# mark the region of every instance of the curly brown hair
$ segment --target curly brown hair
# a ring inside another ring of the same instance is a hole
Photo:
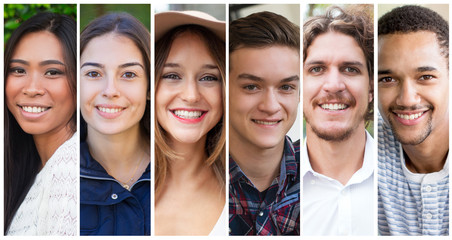
[[[320,35],[329,32],[338,32],[353,37],[356,41],[363,52],[366,59],[366,65],[368,70],[370,93],[373,97],[374,51],[374,32],[373,19],[364,8],[370,9],[373,13],[373,5],[354,5],[345,9],[335,6],[329,7],[324,15],[315,16],[308,19],[303,26],[303,63],[306,59],[307,50],[314,40]],[[374,99],[368,104],[368,111],[365,117],[366,122],[373,120],[373,111]]]

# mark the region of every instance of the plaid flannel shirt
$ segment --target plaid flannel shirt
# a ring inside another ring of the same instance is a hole
[[[230,177],[229,194],[229,235],[300,235],[300,178],[299,174],[300,162],[300,141],[293,143],[290,138],[286,136],[284,147],[284,153],[281,162],[280,175],[274,179],[270,187],[263,192],[259,192],[245,175],[230,155],[229,170]]]

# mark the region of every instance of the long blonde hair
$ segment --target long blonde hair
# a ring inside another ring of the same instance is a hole
[[[156,42],[155,51],[155,88],[157,88],[162,72],[165,63],[169,54],[173,41],[184,32],[189,32],[197,35],[203,40],[216,63],[220,71],[222,87],[222,94],[223,98],[222,102],[223,114],[225,111],[225,42],[212,32],[206,28],[198,25],[182,25],[171,30]],[[225,113],[220,120],[207,134],[207,137],[205,149],[208,156],[205,162],[207,166],[211,167],[222,189],[225,185],[225,137],[226,133],[225,128]],[[177,154],[168,144],[168,139],[166,131],[161,127],[156,118],[155,119],[155,191],[158,196],[166,179],[171,161],[180,158]]]

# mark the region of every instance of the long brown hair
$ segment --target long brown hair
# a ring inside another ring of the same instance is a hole
[[[155,89],[157,89],[164,65],[169,54],[172,44],[176,38],[183,33],[188,32],[198,35],[206,45],[218,68],[219,68],[221,76],[223,101],[222,102],[223,114],[225,107],[225,42],[212,32],[206,28],[198,25],[183,25],[175,28],[168,32],[156,42],[155,49]],[[224,113],[221,119],[207,134],[207,138],[205,148],[208,157],[204,163],[211,167],[215,174],[218,181],[223,189],[225,182],[225,125],[225,116]],[[166,178],[171,160],[180,158],[175,151],[168,145],[168,139],[167,134],[155,117],[155,191],[158,195]]]

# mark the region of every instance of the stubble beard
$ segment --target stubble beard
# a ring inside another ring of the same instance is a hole
[[[398,132],[392,119],[391,116],[387,116],[388,121],[391,127],[392,131],[394,135],[401,144],[406,145],[416,145],[420,144],[431,134],[432,130],[432,116],[430,115],[427,121],[427,123],[421,133],[413,138],[409,139],[405,138]]]

